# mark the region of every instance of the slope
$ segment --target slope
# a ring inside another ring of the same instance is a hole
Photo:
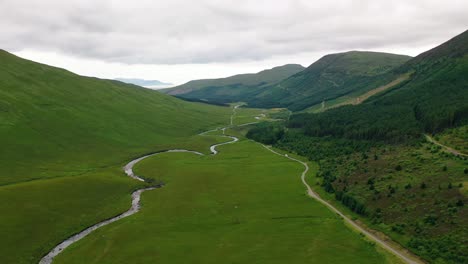
[[[270,87],[266,87],[257,95],[248,101],[249,106],[260,107],[286,107],[292,110],[301,110],[307,107],[320,103],[325,100],[331,100],[350,93],[364,93],[379,86],[390,82],[399,77],[391,71],[401,65],[411,58],[407,56],[374,52],[351,51],[350,52],[326,55],[303,71],[296,74]]]
[[[194,80],[177,87],[161,90],[165,93],[183,98],[203,100],[220,103],[243,101],[255,94],[262,88],[276,83],[304,69],[301,65],[293,64],[289,64],[287,65],[279,66],[253,74],[242,74],[220,79]]]
[[[439,132],[448,127],[457,126],[468,122],[468,63],[468,30],[460,35],[437,47],[416,57],[395,71],[399,73],[412,73],[410,80],[385,92],[378,94],[356,107],[347,106],[330,110],[319,115],[298,115],[292,118],[292,124],[299,126],[306,125],[308,134],[320,136],[327,135],[341,136],[357,139],[371,139],[396,140],[408,137],[419,137],[422,132],[433,133]]]
[[[228,115],[229,109],[184,102],[157,92],[114,81],[83,77],[64,70],[24,60],[2,51],[0,57],[0,138],[2,145],[0,152],[0,166],[3,170],[0,185],[10,183],[44,177],[52,177],[58,175],[67,175],[73,172],[84,172],[94,168],[116,164],[132,157],[137,153],[152,151],[159,145],[165,145],[168,139],[183,138],[200,131],[204,128],[222,123]],[[186,124],[184,131],[179,129],[181,124]]]
[[[114,81],[82,77],[67,71],[19,58],[0,50],[0,167],[2,172],[0,176],[0,207],[0,263],[37,263],[41,257],[63,239],[95,223],[116,215],[128,209],[131,192],[142,185],[122,175],[121,166],[135,156],[164,149],[182,147],[203,151],[217,139],[206,137],[198,139],[192,136],[203,130],[226,123],[230,113],[230,109],[186,102],[143,88]]]

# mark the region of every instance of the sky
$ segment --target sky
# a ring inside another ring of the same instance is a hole
[[[290,63],[297,63],[307,67],[325,54],[355,50],[366,50],[388,52],[414,56],[439,44],[468,29],[468,1],[464,0],[391,0],[329,0],[325,1],[297,0],[249,0],[135,0],[129,1],[101,0],[0,0],[0,48],[25,58],[67,69],[82,75],[104,78],[132,78],[151,79],[180,84],[195,79],[224,77],[240,73],[249,73]]]

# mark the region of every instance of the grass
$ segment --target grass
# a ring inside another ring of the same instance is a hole
[[[241,107],[236,109],[236,114],[233,120],[234,125],[239,125],[256,122],[269,121],[274,121],[279,119],[288,120],[290,113],[287,109],[279,108],[267,109],[251,108],[247,108]],[[236,105],[240,103],[236,103],[231,105]]]
[[[0,199],[4,202],[0,204],[2,215],[0,219],[0,254],[2,263],[37,263],[45,253],[67,237],[103,219],[109,218],[128,209],[130,202],[130,192],[137,186],[136,182],[122,176],[116,169],[111,172],[96,172],[81,176],[53,178],[54,179],[35,181],[7,186],[0,188]]]
[[[275,155],[252,141],[243,140],[236,144],[221,146],[219,155],[202,157],[183,153],[173,153],[163,154],[144,160],[134,168],[138,174],[166,182],[165,187],[144,194],[142,198],[143,209],[140,213],[100,229],[74,245],[57,258],[57,263],[217,263],[222,259],[226,263],[273,263],[300,263],[306,260],[313,263],[370,263],[387,262],[386,257],[377,251],[374,245],[362,239],[359,234],[345,227],[342,220],[323,206],[307,197],[299,177],[303,167],[297,163]]]
[[[2,215],[0,219],[0,231],[2,235],[0,239],[0,258],[2,263],[37,263],[42,256],[64,239],[96,223],[126,211],[130,205],[130,193],[143,184],[124,175],[121,169],[123,163],[118,166],[102,169],[81,175],[38,180],[0,187],[0,199],[5,202],[0,204]],[[190,141],[185,143],[187,148],[207,153],[209,145],[227,140],[220,137],[198,136]],[[175,144],[173,146],[183,147]]]
[[[234,125],[238,125],[248,123],[255,122],[260,121],[255,118],[255,117],[259,116],[267,111],[261,109],[247,108],[243,108],[241,107],[236,109],[236,114],[234,119],[233,120]]]

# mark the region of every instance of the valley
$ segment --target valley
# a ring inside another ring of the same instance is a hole
[[[254,54],[255,59],[238,61],[223,53],[221,63],[192,58],[185,62],[182,54],[188,50],[210,58],[195,40],[193,48],[181,49],[176,64],[165,64],[166,53],[157,64],[148,59],[153,53],[143,49],[137,60],[125,65],[126,55],[110,52],[100,74],[111,72],[138,77],[105,79],[79,75],[67,70],[25,59],[0,49],[0,201],[0,263],[12,264],[91,263],[311,263],[418,263],[451,264],[468,263],[468,34],[466,30],[431,49],[414,56],[363,50],[328,49],[331,54],[321,54],[307,67],[297,64],[272,64],[283,60],[244,47],[241,51]],[[257,60],[270,60],[264,70],[218,78],[191,80],[171,88],[155,91],[138,85],[168,84],[144,76],[183,80],[187,76],[219,76],[228,66],[243,69],[258,69]],[[174,45],[184,34],[177,35]]]
[[[106,263],[125,262],[150,263],[155,260],[164,263],[183,263],[188,258],[192,261],[212,262],[222,255],[228,261],[246,261],[254,256],[262,261],[279,263],[291,258],[298,260],[314,256],[330,263],[336,263],[355,258],[365,263],[380,261],[391,263],[400,263],[397,258],[360,237],[358,233],[345,226],[340,217],[332,214],[327,208],[302,194],[305,181],[300,175],[302,169],[294,158],[275,157],[277,153],[272,153],[260,145],[247,140],[242,136],[237,144],[238,138],[233,137],[231,141],[219,144],[219,154],[215,146],[210,148],[213,155],[206,156],[199,153],[188,153],[184,151],[170,151],[147,156],[134,165],[136,173],[157,182],[164,182],[164,186],[144,194],[142,198],[143,207],[141,212],[133,216],[97,230],[65,251],[57,257],[57,263],[75,263],[83,261],[91,263]],[[230,135],[232,129],[237,130],[235,125],[209,132],[209,137]],[[279,249],[293,247],[301,249],[302,254],[278,250],[275,255],[270,252],[271,247]],[[340,247],[343,255],[338,256],[330,254],[335,247]],[[271,237],[261,234],[273,232],[279,227],[282,231]],[[242,116],[234,106],[233,120],[237,116]],[[313,215],[297,215],[293,212],[309,212]],[[108,236],[119,243],[107,244]],[[322,241],[322,237],[327,237],[327,244],[318,243],[313,241]],[[177,254],[183,248],[187,248],[185,255]],[[276,193],[276,197],[263,194]],[[304,178],[308,170],[301,173]]]

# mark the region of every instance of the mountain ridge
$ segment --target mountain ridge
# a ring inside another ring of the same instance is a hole
[[[264,88],[264,91],[258,94],[248,102],[250,106],[260,107],[264,106],[273,107],[286,107],[294,111],[298,111],[326,100],[330,100],[353,92],[359,92],[364,93],[398,77],[390,72],[397,67],[408,61],[411,57],[404,55],[400,55],[380,52],[362,51],[350,51],[340,53],[328,54],[313,63],[303,71],[289,77],[279,83],[275,86]]]
[[[239,74],[223,78],[194,80],[188,82],[182,85],[167,89],[160,90],[161,92],[177,96],[181,98],[193,99],[211,101],[218,103],[241,101],[247,96],[260,88],[276,83],[285,78],[304,69],[304,67],[298,64],[288,64],[264,70],[256,73]]]

